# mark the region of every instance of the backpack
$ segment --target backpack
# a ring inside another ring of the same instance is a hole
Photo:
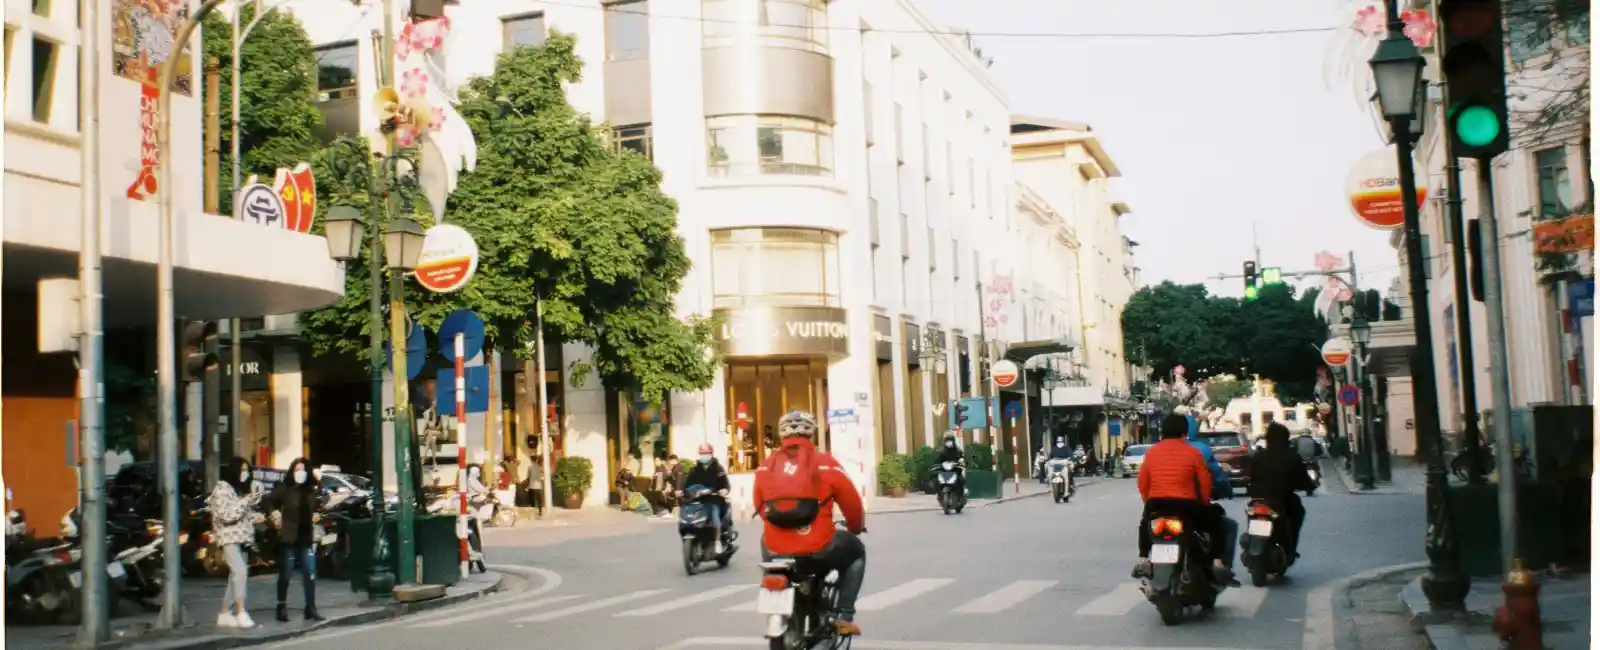
[[[813,525],[820,512],[824,500],[820,498],[822,487],[813,450],[803,448],[792,458],[781,452],[776,452],[767,460],[765,476],[761,488],[764,499],[762,506],[762,516],[765,521],[780,528],[789,529],[800,529]]]

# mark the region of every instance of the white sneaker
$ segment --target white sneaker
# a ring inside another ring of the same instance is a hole
[[[724,548],[722,542],[718,541],[714,543],[714,554],[720,555],[724,552]]]
[[[219,628],[229,628],[240,627],[239,621],[231,613],[223,612],[218,614],[216,625]]]
[[[256,625],[252,618],[249,616],[247,612],[241,612],[236,619],[238,628],[254,628]]]

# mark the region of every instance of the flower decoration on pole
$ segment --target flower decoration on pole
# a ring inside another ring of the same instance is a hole
[[[404,147],[419,146],[417,181],[422,193],[428,200],[436,222],[442,222],[447,197],[456,188],[461,171],[470,171],[476,164],[476,142],[470,128],[454,107],[458,102],[457,90],[446,72],[446,61],[452,44],[450,20],[447,16],[422,20],[412,20],[403,27],[395,42],[395,67],[401,79],[397,89],[380,90],[380,101],[388,93],[393,100],[387,110],[380,110],[385,128],[394,130],[397,145]]]
[[[1384,5],[1381,0],[1344,0],[1337,5],[1337,19],[1344,27],[1334,31],[1329,49],[1324,58],[1324,78],[1330,89],[1340,85],[1346,85],[1353,91],[1353,99],[1366,110],[1371,110],[1370,100],[1376,90],[1368,64],[1379,43],[1388,33]],[[1405,10],[1400,16],[1405,23],[1404,33],[1420,50],[1429,51],[1438,29],[1432,14],[1426,9]]]

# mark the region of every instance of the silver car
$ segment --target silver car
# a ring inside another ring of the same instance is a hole
[[[1119,467],[1120,473],[1123,478],[1127,478],[1138,475],[1145,454],[1152,445],[1136,445],[1129,447],[1119,460]]]

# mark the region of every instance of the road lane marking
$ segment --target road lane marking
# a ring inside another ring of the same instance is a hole
[[[512,623],[525,623],[544,622],[572,615],[600,609],[656,596],[668,592],[668,589],[653,589],[639,591],[579,605],[513,620]]]
[[[979,598],[973,600],[953,610],[955,613],[984,614],[998,613],[1018,604],[1056,585],[1057,581],[1033,580],[1019,580]]]
[[[941,579],[916,579],[882,591],[858,600],[856,608],[858,612],[866,612],[879,611],[953,583],[953,579]]]
[[[614,617],[637,617],[652,616],[694,605],[719,599],[736,593],[753,590],[756,585],[748,584],[735,584],[667,602],[615,614]]]
[[[1266,588],[1252,588],[1227,589],[1218,599],[1218,607],[1224,618],[1253,618],[1257,614],[1269,592]]]
[[[539,599],[528,602],[518,602],[488,609],[475,610],[469,613],[443,618],[438,618],[409,625],[408,628],[432,628],[443,627],[522,611],[563,602],[581,597],[581,594],[569,595]]]
[[[987,642],[976,643],[931,641],[902,641],[870,640],[858,637],[852,640],[851,650],[1129,650],[1132,646],[1030,644],[1011,644]],[[692,650],[710,647],[767,648],[767,639],[756,637],[694,637],[664,646],[657,650]],[[1252,650],[1248,648],[1202,647],[1183,647],[1163,646],[1147,650]]]
[[[1123,616],[1128,614],[1134,607],[1147,600],[1138,583],[1128,582],[1123,582],[1111,591],[1091,601],[1076,611],[1075,615],[1092,616]]]
[[[751,600],[741,604],[726,608],[721,611],[728,612],[756,612],[758,608],[758,602],[755,598]]]

